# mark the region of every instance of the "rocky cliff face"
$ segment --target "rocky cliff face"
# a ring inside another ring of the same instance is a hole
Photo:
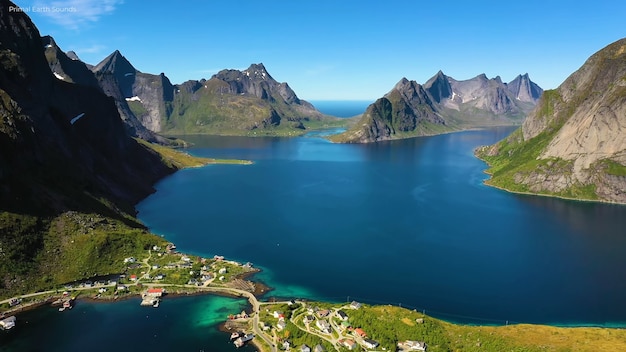
[[[9,2],[3,0],[0,9],[0,114],[0,211],[39,211],[56,212],[91,203],[95,205],[100,197],[132,213],[132,203],[152,192],[152,182],[172,171],[161,163],[159,156],[147,150],[127,135],[114,103],[97,88],[70,83],[74,79],[78,80],[63,56],[55,54],[59,61],[51,66],[46,58],[53,42],[43,45],[37,30],[25,13],[8,13]],[[59,79],[51,70],[50,66],[58,70]]]
[[[500,78],[489,79],[483,74],[469,80],[459,81],[447,76],[440,70],[436,75],[427,81],[423,86],[403,78],[390,92],[370,106],[357,125],[342,135],[335,137],[334,141],[359,143],[434,134],[478,126],[519,123],[535,104],[536,98],[543,91],[527,77],[529,75],[519,76],[508,84],[502,82]],[[387,104],[391,104],[388,109],[384,108]]]
[[[543,91],[538,85],[531,81],[528,74],[526,74],[517,76],[514,80],[508,83],[507,86],[508,90],[514,95],[515,99],[524,102],[532,103],[536,104],[540,97]]]
[[[582,67],[570,76],[555,90],[545,92],[538,104],[525,121],[520,130],[507,139],[491,147],[482,149],[482,156],[494,166],[492,183],[514,190],[560,195],[568,197],[626,203],[626,38],[607,46],[589,58]]]
[[[64,53],[57,45],[52,37],[46,36],[41,39],[45,50],[45,56],[51,71],[57,79],[82,86],[96,89],[114,98],[119,113],[127,128],[129,135],[153,142],[166,143],[166,140],[147,129],[137,118],[126,102],[123,92],[131,89],[128,85],[128,80],[124,80],[125,76],[122,75],[120,80],[114,75],[110,73],[116,66],[118,71],[126,71],[131,70],[132,66],[117,52],[111,55],[108,59],[102,62],[97,75],[90,70],[94,68],[81,61],[75,53]]]
[[[142,128],[155,132],[162,132],[162,122],[171,111],[171,106],[173,99],[174,87],[164,74],[156,75],[143,73],[135,69],[132,64],[117,50],[92,68],[92,69],[105,93],[115,99],[122,118],[137,131],[143,135],[147,134]]]

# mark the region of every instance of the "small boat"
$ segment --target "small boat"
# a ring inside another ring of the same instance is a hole
[[[242,335],[238,332],[233,332],[230,337],[231,342],[232,341],[240,337]]]
[[[63,303],[63,307],[61,308],[67,309],[71,309],[73,308],[72,304],[70,300],[68,300]]]
[[[155,308],[159,307],[160,301],[159,299],[155,299],[153,302],[152,306]]]
[[[0,320],[0,329],[5,330],[9,330],[15,327],[16,325],[16,317],[14,316],[10,316],[10,317]]]

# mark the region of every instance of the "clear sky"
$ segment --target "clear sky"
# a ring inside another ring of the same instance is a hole
[[[252,63],[262,63],[276,80],[289,83],[299,97],[308,100],[373,100],[385,94],[403,77],[423,83],[439,70],[459,80],[469,79],[483,72],[490,78],[498,75],[507,82],[519,74],[529,73],[531,79],[545,89],[555,88],[593,53],[614,41],[626,36],[626,0],[600,0],[580,2],[555,0],[500,1],[482,0],[467,1],[395,0],[376,1],[360,0],[272,0],[260,1],[238,0],[189,0],[185,1],[135,0],[14,0],[19,7],[30,8],[29,14],[43,35],[52,35],[63,50],[74,50],[84,62],[96,64],[117,48],[140,71],[157,74],[163,72],[176,84],[191,79],[208,78],[223,68],[245,69]],[[69,12],[35,12],[35,7],[71,7]]]

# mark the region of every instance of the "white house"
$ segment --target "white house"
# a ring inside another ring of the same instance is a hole
[[[286,324],[285,320],[280,320],[276,325],[277,329],[280,331],[281,331],[286,328]]]
[[[330,333],[331,326],[330,325],[328,321],[324,320],[317,320],[316,322],[316,326],[322,331],[326,333]]]
[[[362,341],[363,346],[370,349],[374,349],[374,348],[378,347],[379,343],[373,340],[369,339],[363,339],[363,343]]]

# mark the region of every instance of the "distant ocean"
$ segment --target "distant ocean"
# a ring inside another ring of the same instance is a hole
[[[363,113],[369,105],[373,103],[373,101],[367,100],[346,100],[342,101],[330,100],[314,100],[308,102],[312,103],[322,113],[338,117],[352,117]]]

